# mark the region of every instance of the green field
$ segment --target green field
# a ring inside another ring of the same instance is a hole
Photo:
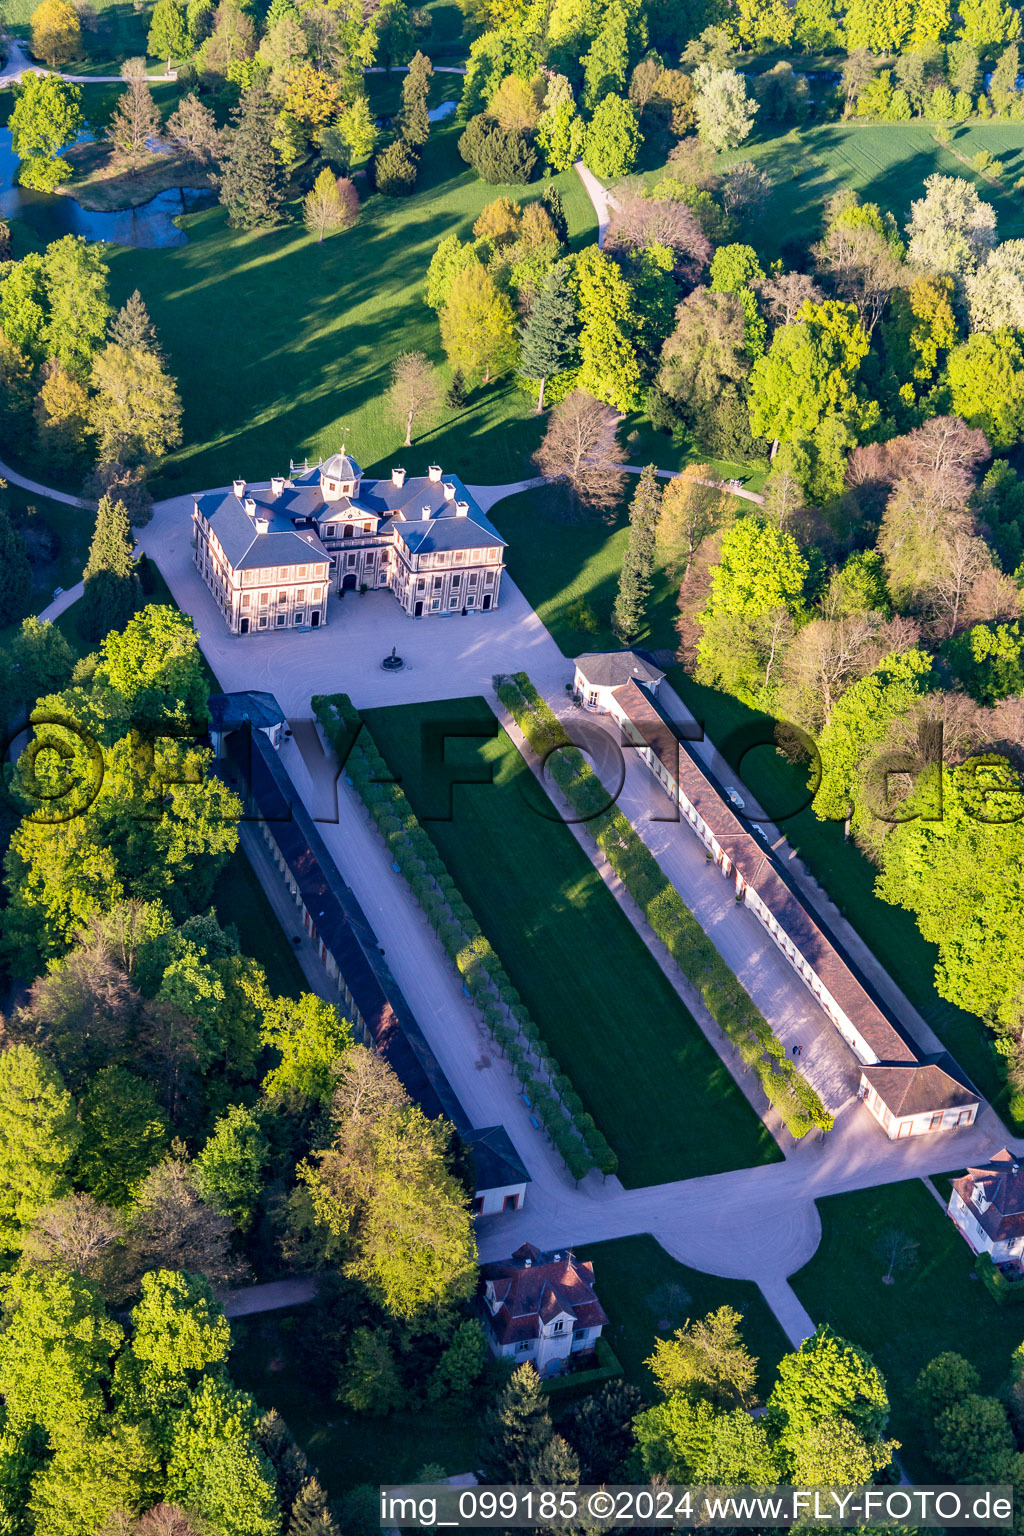
[[[231,230],[220,207],[190,215],[183,222],[191,238],[184,247],[156,251],[116,249],[110,255],[112,296],[119,304],[138,286],[154,319],[185,402],[184,447],[164,465],[163,493],[226,483],[233,475],[268,476],[295,458],[330,454],[344,441],[368,469],[404,461],[412,472],[435,458],[471,481],[514,480],[524,475],[542,430],[528,397],[508,381],[476,392],[462,412],[443,411],[443,419],[408,451],[401,448],[403,434],[381,406],[392,362],[400,352],[421,349],[441,361],[437,318],[421,299],[426,269],[437,242],[451,230],[467,236],[480,209],[502,192],[532,199],[542,188],[490,188],[465,167],[456,150],[459,128],[449,120],[434,126],[414,196],[404,199],[367,198],[358,225],[317,245],[294,220],[277,230],[248,234]],[[579,180],[571,171],[555,180],[565,198],[574,245],[591,241],[596,220]],[[435,100],[459,88],[458,76],[438,76],[434,83]]]
[[[999,239],[1018,238],[1024,233],[1024,201],[1010,189],[1013,181],[1024,173],[1024,122],[1001,122],[964,124],[953,130],[955,149],[969,159],[983,148],[1005,163],[1005,189],[994,188],[933,139],[934,125],[917,122],[894,124],[859,122],[835,123],[796,128],[778,137],[756,135],[721,161],[723,166],[738,160],[753,160],[772,178],[773,194],[765,213],[748,236],[765,259],[774,259],[796,244],[807,245],[821,236],[825,201],[841,188],[852,187],[864,200],[877,202],[883,209],[892,212],[901,228],[906,221],[912,201],[923,196],[925,177],[935,172],[976,181],[980,195],[997,209]],[[657,174],[648,173],[648,180],[657,180]]]
[[[978,1279],[972,1279],[973,1254],[922,1182],[914,1181],[819,1200],[823,1236],[815,1258],[792,1278],[792,1286],[815,1322],[830,1324],[840,1334],[868,1350],[886,1376],[893,1410],[889,1432],[905,1446],[902,1455],[909,1477],[924,1479],[935,1471],[928,1462],[924,1430],[914,1411],[913,1387],[921,1368],[938,1353],[952,1349],[970,1359],[981,1375],[983,1393],[997,1392],[1009,1377],[1011,1356],[1024,1336],[1024,1310],[1012,1305],[1001,1307]],[[891,1231],[899,1231],[918,1243],[916,1259],[884,1284],[889,1259],[882,1257],[882,1241]]]
[[[447,741],[448,763],[493,766],[493,783],[455,788],[453,820],[425,822],[462,893],[492,943],[547,1042],[619,1156],[622,1182],[633,1188],[777,1159],[778,1150],[567,827],[559,824],[549,803],[545,815],[527,807],[523,796],[537,791],[534,779],[507,734],[490,740]],[[437,804],[436,790],[426,801],[420,747],[423,721],[494,721],[483,698],[365,711],[366,724],[418,813]]]
[[[642,1235],[579,1247],[574,1252],[595,1264],[595,1289],[611,1322],[604,1332],[623,1367],[624,1376],[650,1397],[654,1384],[645,1364],[659,1335],[664,1335],[728,1303],[743,1315],[742,1335],[747,1348],[759,1361],[758,1392],[762,1400],[770,1390],[779,1358],[791,1348],[777,1321],[754,1283],[713,1276],[690,1268],[671,1258],[652,1236]]]

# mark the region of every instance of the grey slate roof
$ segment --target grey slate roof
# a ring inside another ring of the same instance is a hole
[[[489,1190],[532,1182],[530,1177],[505,1128],[500,1125],[464,1133],[463,1139],[471,1151],[475,1176],[475,1185],[478,1190]]]
[[[407,479],[401,488],[389,479],[362,481],[357,496],[325,501],[321,488],[321,477],[359,479],[359,466],[346,456],[350,474],[332,474],[328,466],[341,456],[335,455],[327,464],[293,478],[276,497],[270,483],[246,484],[242,500],[229,488],[196,496],[196,505],[216,533],[228,559],[235,570],[325,562],[330,558],[320,538],[323,527],[333,520],[342,521],[348,514],[372,517],[378,521],[378,534],[398,530],[413,553],[474,548],[502,548],[505,542],[457,475],[445,475],[439,483],[426,476]],[[267,533],[258,533],[242,502],[249,497],[255,502],[255,516],[268,522]],[[458,517],[456,502],[466,502],[468,514]],[[445,483],[454,487],[454,498],[446,498]],[[423,518],[423,507],[430,508],[430,518]]]
[[[621,650],[582,654],[575,659],[575,664],[587,682],[598,687],[619,687],[634,679],[649,683],[658,681],[665,675],[663,669],[659,668],[649,653],[638,649]]]
[[[271,728],[284,722],[286,716],[273,693],[258,691],[210,694],[208,701],[212,731],[231,731],[248,723],[257,729]]]

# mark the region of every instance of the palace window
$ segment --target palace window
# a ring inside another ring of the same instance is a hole
[[[287,599],[287,592],[281,589],[278,593],[278,603],[284,603]]]
[[[328,525],[325,530],[325,537],[332,538],[335,534],[335,525]]]
[[[259,602],[261,607],[267,605],[269,598],[268,592],[264,590],[259,593]]]
[[[286,614],[277,614],[277,626],[284,626],[286,619]]]
[[[304,602],[305,593],[304,589],[301,588],[296,591],[296,601],[300,603]]]
[[[241,603],[243,607],[250,607],[250,593],[244,593],[241,599]]]

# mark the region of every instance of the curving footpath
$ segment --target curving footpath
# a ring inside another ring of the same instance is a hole
[[[1002,1144],[1024,1153],[1024,1140],[1013,1140],[989,1105],[973,1128],[891,1144],[855,1098],[839,1110],[835,1127],[824,1140],[782,1138],[783,1159],[775,1163],[630,1190],[593,1172],[576,1188],[545,1138],[533,1128],[508,1066],[496,1055],[427,922],[354,793],[340,780],[337,821],[319,823],[328,847],[377,933],[386,935],[388,962],[452,1084],[476,1124],[504,1123],[533,1179],[524,1212],[487,1218],[479,1223],[478,1242],[483,1260],[500,1258],[526,1238],[547,1250],[649,1232],[680,1262],[712,1274],[754,1281],[794,1347],[815,1327],[788,1281],[813,1255],[821,1235],[815,1201],[823,1196],[952,1171],[988,1158]],[[310,692],[324,684],[349,691],[358,707],[490,691],[491,673],[524,667],[555,709],[565,710],[566,660],[514,583],[507,578],[507,595],[491,624],[468,620],[429,631],[397,612],[385,593],[346,599],[344,620],[318,633],[239,641],[224,631],[213,600],[192,563],[188,495],[157,502],[151,522],[137,533],[140,548],[156,560],[176,602],[196,620],[205,656],[224,689],[270,688],[291,716],[308,716]],[[336,777],[327,758],[312,766],[295,738],[281,749],[298,794],[316,817]],[[411,665],[391,680],[373,663],[394,633]],[[470,488],[484,507],[543,482]],[[55,493],[0,464],[0,474],[30,491],[86,507],[90,503]],[[650,1083],[650,1114],[686,1117],[686,1104],[664,1102]],[[68,591],[42,613],[52,619],[74,599]],[[899,1002],[899,991],[871,957],[892,998]],[[730,1071],[737,1069],[723,1041],[716,1047]],[[639,812],[633,822],[645,834]]]

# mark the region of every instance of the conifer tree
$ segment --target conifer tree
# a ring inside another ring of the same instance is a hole
[[[620,574],[617,594],[613,610],[612,627],[619,638],[626,641],[635,637],[643,623],[646,603],[651,591],[657,527],[660,513],[662,494],[656,478],[656,465],[650,464],[644,469],[630,507],[630,521],[628,545]]]
[[[329,1512],[325,1491],[314,1477],[304,1483],[295,1500],[287,1526],[288,1536],[341,1536],[340,1529]]]
[[[262,86],[255,86],[244,94],[233,115],[233,125],[218,177],[220,201],[229,211],[229,222],[236,227],[251,229],[276,222],[283,195],[280,165],[272,144],[276,115],[274,105],[267,91]]]
[[[139,349],[159,358],[162,354],[155,329],[140,292],[136,288],[110,324],[110,340],[121,347]]]
[[[451,409],[461,410],[465,405],[467,396],[465,376],[460,368],[456,367],[453,372],[451,381],[445,394],[445,403]]]
[[[552,1425],[539,1376],[532,1365],[525,1364],[516,1369],[497,1401],[484,1417],[481,1461],[487,1482],[529,1483],[534,1462],[552,1436]]]
[[[531,313],[521,332],[522,345],[520,371],[525,377],[539,382],[537,414],[543,411],[546,380],[567,365],[575,346],[576,334],[576,305],[568,282],[566,268],[560,264],[549,272],[538,293]]]
[[[83,629],[89,639],[100,640],[113,629],[122,630],[141,603],[141,586],[135,570],[133,555],[134,546],[127,509],[121,501],[105,495],[99,502],[96,526],[84,574],[83,613]]]
[[[408,143],[418,149],[426,143],[430,132],[428,101],[433,68],[431,59],[418,50],[410,62],[407,74],[403,82],[402,93],[403,104],[398,116],[398,129],[401,136]]]

